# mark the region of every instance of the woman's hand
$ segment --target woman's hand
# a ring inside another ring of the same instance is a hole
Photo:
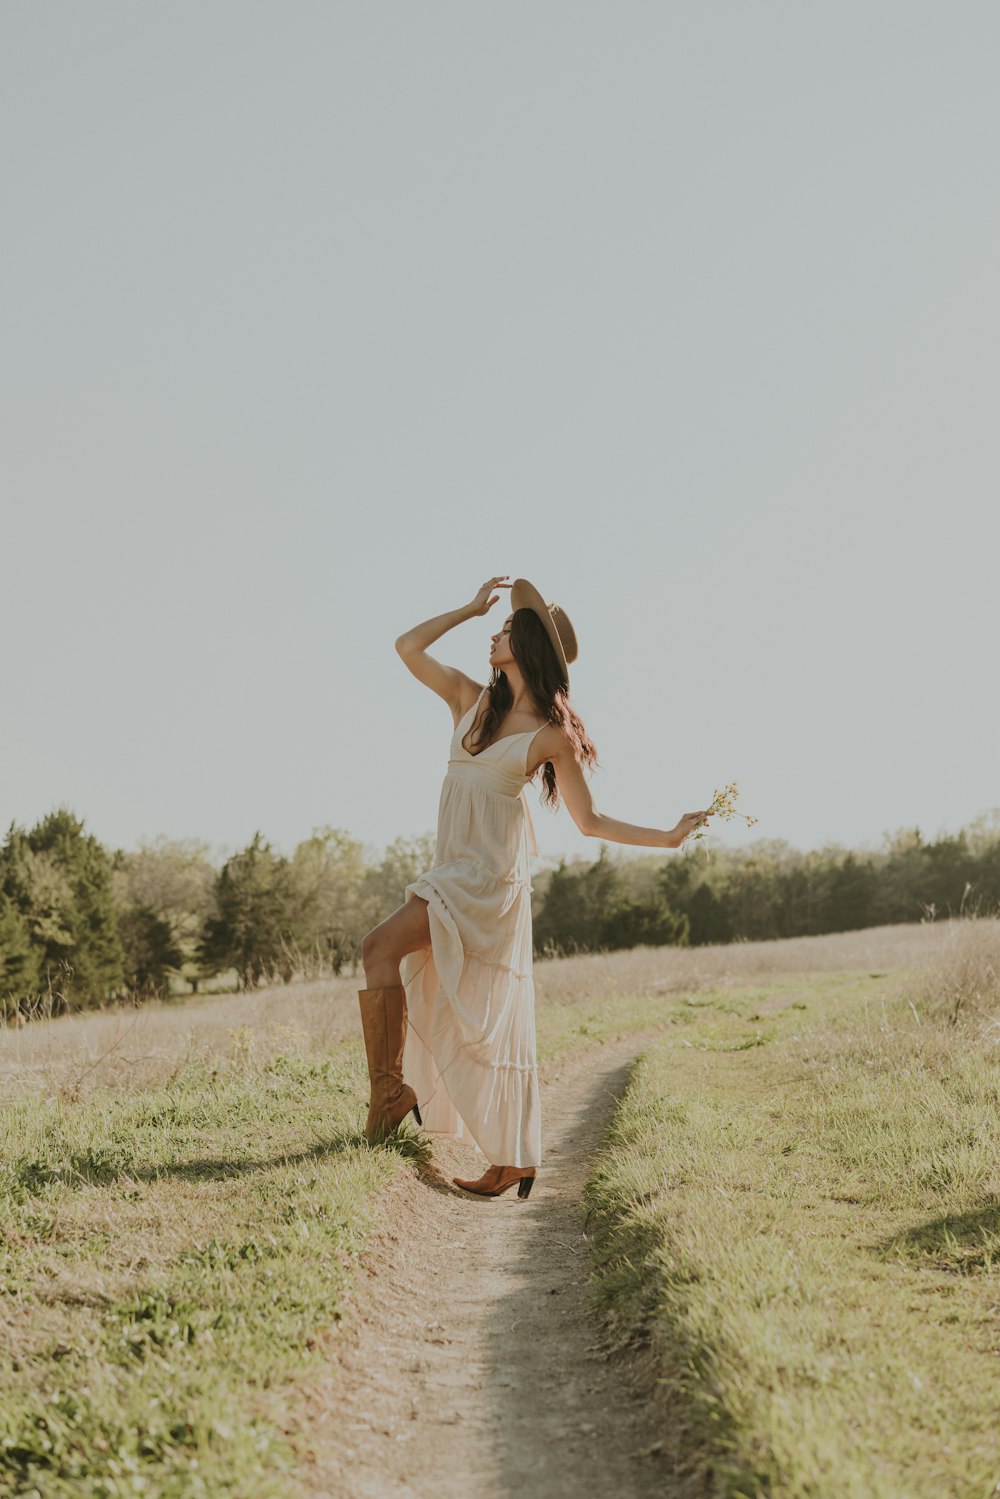
[[[487,581],[481,588],[466,610],[468,617],[483,616],[499,600],[499,593],[493,595],[493,590],[497,588],[511,588],[512,584],[509,580],[509,575],[500,575]]]
[[[707,810],[685,813],[672,831],[676,839],[675,847],[679,847],[695,829],[707,823],[707,819],[712,814]]]

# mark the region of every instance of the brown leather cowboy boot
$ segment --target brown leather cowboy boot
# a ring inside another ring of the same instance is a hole
[[[464,1190],[480,1195],[497,1196],[514,1184],[518,1183],[518,1197],[523,1199],[528,1197],[536,1174],[536,1167],[511,1167],[491,1165],[481,1178],[474,1181],[469,1179],[453,1178],[454,1183]]]
[[[371,1087],[371,1098],[365,1133],[368,1143],[378,1143],[392,1135],[411,1109],[418,1124],[422,1123],[414,1090],[404,1083],[402,1075],[402,1059],[407,1026],[405,992],[402,984],[359,991],[359,1001]]]

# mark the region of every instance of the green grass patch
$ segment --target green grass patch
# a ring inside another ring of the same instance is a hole
[[[563,1060],[588,1049],[637,1033],[691,1026],[695,1020],[702,1020],[697,1044],[707,1049],[720,1044],[726,1048],[766,1045],[770,1038],[768,1026],[759,1024],[770,1010],[797,1003],[805,982],[800,978],[780,978],[768,985],[736,990],[730,987],[687,993],[656,994],[624,992],[608,995],[599,999],[549,1001],[539,1006],[536,1017],[538,1055],[541,1064]],[[735,1036],[729,1023],[734,1016],[744,1022],[740,1035]]]
[[[1000,1479],[995,1383],[1000,1344],[1000,1066],[959,1034],[920,1022],[904,998],[875,976],[838,975],[814,979],[794,1003],[767,1013],[768,1045],[746,1045],[747,1016],[701,1009],[686,1030],[665,1033],[636,1068],[586,1194],[596,1254],[595,1295],[623,1341],[650,1341],[664,1380],[664,1448],[695,1491],[739,1499],[939,1499],[943,1494],[987,1499]]]
[[[51,1496],[290,1494],[300,1435],[288,1415],[290,1383],[322,1358],[322,1340],[338,1322],[355,1263],[368,1238],[378,1196],[407,1156],[427,1149],[411,1136],[389,1149],[370,1149],[360,1136],[368,1077],[356,1046],[334,1062],[287,1057],[220,1070],[189,1064],[165,1087],[142,1094],[109,1094],[73,1104],[22,1100],[6,1107],[1,1189],[0,1311],[6,1366],[0,1416],[0,1493]]]

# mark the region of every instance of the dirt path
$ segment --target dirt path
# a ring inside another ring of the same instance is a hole
[[[544,1166],[526,1203],[512,1191],[498,1199],[474,1199],[451,1186],[451,1174],[480,1175],[482,1157],[451,1142],[435,1142],[435,1168],[421,1179],[403,1181],[389,1203],[384,1230],[367,1262],[351,1322],[336,1348],[330,1377],[309,1388],[305,1419],[316,1436],[309,1468],[299,1475],[308,1492],[362,1499],[504,1499],[558,1499],[583,1493],[640,1499],[669,1490],[669,1476],[655,1450],[659,1433],[651,1410],[649,1372],[601,1347],[601,1330],[585,1298],[590,1256],[579,1205],[586,1175],[644,1037],[604,1046],[546,1082],[543,1097]]]

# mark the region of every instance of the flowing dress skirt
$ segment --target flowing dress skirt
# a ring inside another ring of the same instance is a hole
[[[406,887],[405,899],[426,899],[432,948],[405,955],[401,964],[409,1022],[403,1062],[404,1079],[415,1089],[426,1129],[460,1140],[474,1140],[492,1165],[540,1166],[540,1108],[536,1057],[529,858],[537,850],[524,790],[525,735],[507,736],[474,757],[460,746],[463,721],[457,727],[440,802],[434,866]]]

